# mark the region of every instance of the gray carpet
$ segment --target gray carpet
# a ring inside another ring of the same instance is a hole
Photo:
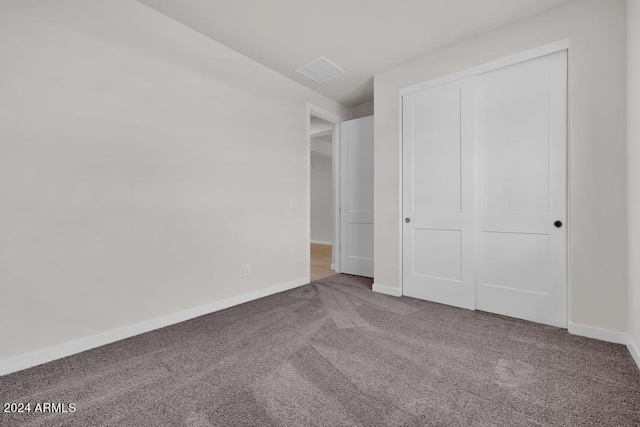
[[[370,279],[338,275],[292,290],[0,378],[0,402],[73,402],[78,406],[74,414],[0,414],[0,425],[88,426],[92,425],[127,426],[180,425],[203,426],[322,426],[549,425],[640,426],[640,373],[625,347],[570,335],[565,330],[480,312],[473,312],[405,297],[398,298],[372,293]]]

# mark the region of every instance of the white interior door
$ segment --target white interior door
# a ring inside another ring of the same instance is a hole
[[[566,230],[567,170],[567,51],[556,53],[503,68],[478,76],[480,125],[479,222],[479,254],[476,306],[478,309],[562,327],[567,327],[567,235]]]
[[[457,306],[477,309],[562,327],[567,326],[567,58],[567,51],[561,51],[411,94],[403,97],[403,214],[410,222],[403,224],[403,294]]]
[[[473,185],[474,163],[474,116],[475,92],[472,80],[462,80],[403,97],[403,294],[414,297],[466,308],[474,308],[474,251],[474,210]]]
[[[373,277],[374,240],[373,205],[374,135],[373,116],[341,122],[340,147],[340,205],[341,209],[340,218],[340,271],[344,273],[368,277]]]

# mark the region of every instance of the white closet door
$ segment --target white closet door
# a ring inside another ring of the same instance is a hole
[[[567,190],[566,173],[567,151],[567,52],[563,51],[493,71],[477,76],[480,94],[480,121],[479,222],[478,274],[476,294],[476,309],[487,311],[562,327],[567,327],[567,258],[566,208]]]
[[[412,94],[403,97],[403,216],[407,222],[403,223],[403,291],[405,295],[472,309],[477,309],[561,327],[567,327],[567,51],[562,51]]]
[[[475,91],[472,80],[462,80],[403,97],[403,294],[414,297],[466,308],[474,308],[474,286],[475,272],[474,249],[474,209],[473,186],[474,164],[474,119]]]
[[[373,277],[374,237],[373,193],[374,165],[374,116],[370,116],[341,123],[340,154],[340,183],[341,215],[340,237],[341,241],[340,258],[340,271],[344,273],[368,277]]]

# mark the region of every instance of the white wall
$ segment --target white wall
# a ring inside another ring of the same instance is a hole
[[[352,112],[352,119],[370,116],[370,115],[374,115],[374,101],[368,102],[356,105],[351,108]]]
[[[628,330],[637,351],[640,351],[640,0],[628,0],[627,8],[628,36],[628,108],[627,113],[628,149],[627,162],[628,180],[628,189],[629,251],[628,258],[629,262],[628,311]]]
[[[310,176],[311,182],[311,241],[317,243],[331,243],[333,240],[334,224],[334,210],[332,163],[332,158],[325,155],[312,152],[311,157],[311,163],[312,167]]]
[[[621,332],[627,329],[626,158],[625,128],[626,92],[626,29],[625,2],[621,0],[579,0],[479,37],[447,48],[375,76],[375,219],[375,284],[399,288],[401,281],[400,251],[401,247],[400,170],[400,112],[399,89],[491,61],[564,38],[571,38],[569,57],[569,127],[570,233],[569,252],[570,262],[570,322]]]
[[[272,71],[133,0],[97,1],[76,0],[42,1],[0,1],[0,288],[1,362],[6,359],[216,301],[305,277],[305,153],[306,101],[348,118],[351,111]],[[252,264],[252,276],[242,278],[242,264]],[[289,209],[291,198],[297,198],[299,209]]]

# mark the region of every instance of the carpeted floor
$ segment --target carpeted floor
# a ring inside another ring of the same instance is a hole
[[[125,426],[181,425],[204,426],[322,426],[549,425],[640,426],[640,372],[625,347],[569,335],[565,330],[480,312],[474,312],[404,297],[396,298],[370,292],[371,280],[337,274],[312,284],[0,378],[0,402],[74,402],[77,408],[74,414],[0,414],[0,425],[90,426],[94,425]]]

